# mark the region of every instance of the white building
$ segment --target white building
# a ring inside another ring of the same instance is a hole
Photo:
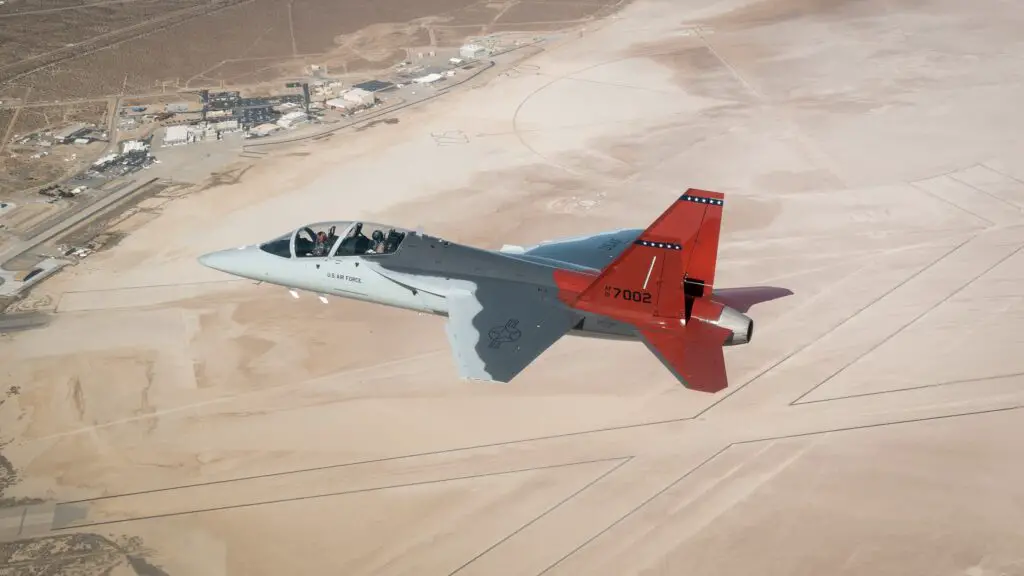
[[[307,114],[303,111],[294,111],[283,115],[276,123],[283,128],[289,128],[307,119]]]
[[[421,84],[429,84],[437,81],[442,79],[444,77],[440,74],[436,73],[432,73],[427,75],[413,79],[413,82]]]
[[[239,122],[233,119],[231,120],[226,120],[217,122],[214,126],[217,131],[222,133],[227,132],[232,132],[236,131],[240,129]]]
[[[354,107],[353,103],[342,98],[336,98],[325,101],[325,103],[330,109],[345,110]]]
[[[357,106],[372,106],[376,101],[375,96],[369,91],[359,88],[354,88],[341,95],[344,100],[352,103]]]
[[[459,53],[461,57],[468,59],[477,59],[486,56],[487,52],[483,46],[474,43],[470,43],[461,47]]]
[[[266,123],[253,127],[249,132],[250,137],[264,137],[281,130],[281,127],[272,123]]]
[[[164,145],[169,146],[185,144],[189,141],[190,131],[188,125],[176,125],[174,126],[168,126],[166,129],[164,139]]]
[[[128,140],[121,142],[122,154],[126,154],[130,152],[137,151],[144,151],[148,148],[145,142],[138,140]]]

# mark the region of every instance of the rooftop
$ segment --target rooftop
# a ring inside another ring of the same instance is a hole
[[[165,129],[165,140],[182,140],[186,138],[189,132],[189,126],[185,124],[169,126]]]
[[[53,132],[53,137],[57,139],[64,139],[84,129],[88,128],[88,124],[77,122]]]
[[[358,89],[362,89],[372,93],[377,92],[384,91],[395,87],[394,83],[377,80],[372,80],[353,85],[353,88]]]

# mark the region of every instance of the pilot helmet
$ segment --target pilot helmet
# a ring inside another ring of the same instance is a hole
[[[378,241],[378,242],[383,240],[384,238],[384,233],[379,230],[375,230],[372,234],[372,236],[373,240]]]

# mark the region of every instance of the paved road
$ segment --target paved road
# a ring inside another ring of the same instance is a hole
[[[77,225],[109,208],[149,184],[157,180],[156,177],[137,181],[86,206],[53,227],[27,240],[16,243],[0,254],[0,268],[12,259],[65,232]]]

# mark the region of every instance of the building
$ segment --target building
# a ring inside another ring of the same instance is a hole
[[[393,83],[376,80],[372,80],[353,85],[353,88],[361,89],[371,93],[383,92],[395,88]]]
[[[346,101],[350,102],[357,106],[367,107],[373,105],[376,101],[374,94],[366,90],[358,88],[354,88],[342,94],[342,98]]]
[[[299,107],[300,105],[294,102],[287,101],[280,104],[273,106],[273,110],[283,113]]]
[[[264,137],[281,130],[281,127],[272,123],[266,123],[254,127],[248,131],[248,137]]]
[[[127,140],[122,142],[121,143],[122,153],[126,153],[134,151],[141,151],[147,148],[145,142],[138,140]]]
[[[59,130],[53,132],[53,139],[59,143],[65,143],[73,141],[79,134],[88,130],[88,125],[81,123],[75,123]]]
[[[342,98],[336,98],[325,101],[326,106],[332,109],[345,111],[355,106],[353,103]]]
[[[220,133],[225,133],[238,131],[240,129],[239,122],[233,119],[231,120],[226,120],[218,122],[214,124],[214,128]]]
[[[99,167],[111,163],[117,159],[119,155],[115,153],[111,153],[104,156],[93,162],[92,166]]]
[[[186,144],[189,140],[190,133],[189,126],[185,125],[176,125],[174,126],[168,126],[165,131],[164,142],[163,140],[164,146],[171,146],[175,145]]]
[[[122,154],[126,154],[132,152],[140,151],[144,151],[148,149],[148,145],[144,141],[138,140],[128,140],[121,142],[121,149]]]
[[[283,115],[277,122],[277,125],[283,128],[289,128],[308,119],[308,115],[303,111],[294,111]]]
[[[461,47],[459,53],[461,57],[468,59],[478,59],[487,56],[487,51],[482,45],[471,43]]]
[[[412,82],[422,84],[430,84],[439,81],[444,77],[438,73],[432,73],[424,76],[419,77],[412,80]]]

